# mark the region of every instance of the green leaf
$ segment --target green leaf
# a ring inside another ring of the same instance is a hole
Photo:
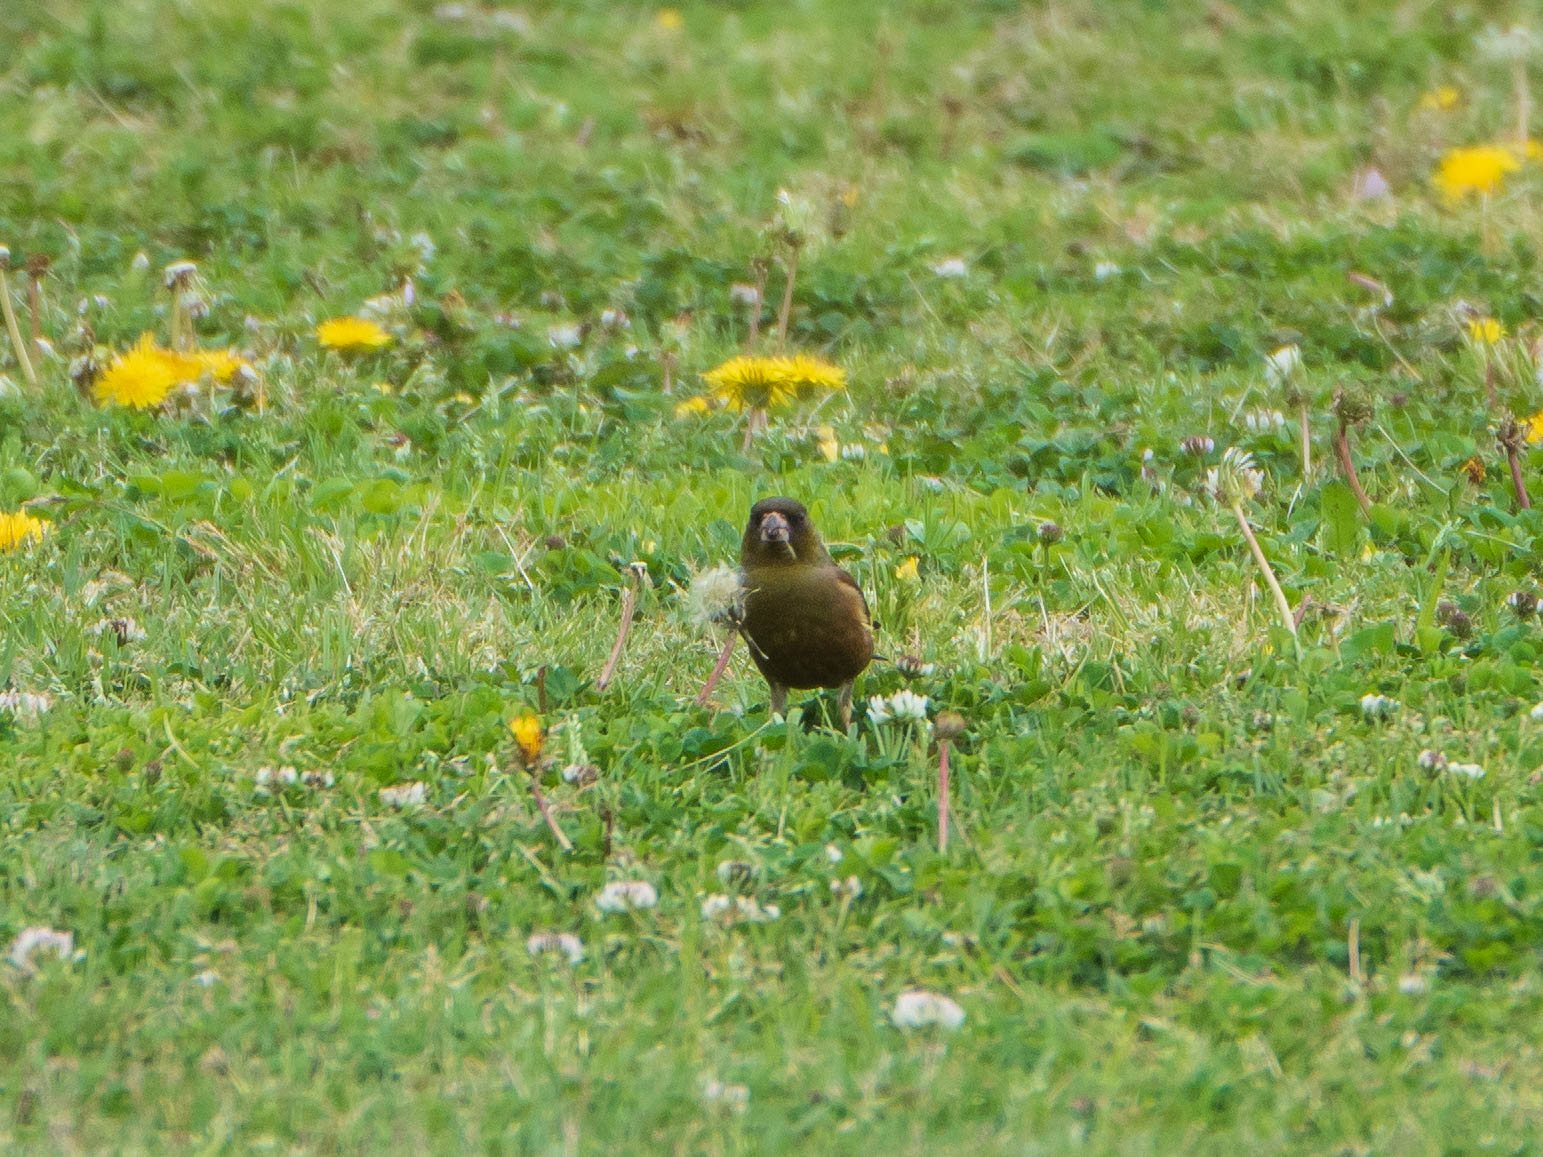
[[[1320,494],[1324,545],[1331,553],[1346,559],[1355,558],[1361,533],[1358,504],[1353,492],[1347,484],[1337,479],[1325,484]]]

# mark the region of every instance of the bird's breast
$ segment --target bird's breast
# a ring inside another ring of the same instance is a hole
[[[803,568],[784,568],[748,574],[744,624],[754,661],[768,679],[794,688],[835,687],[850,681],[867,666],[873,655],[872,629],[861,594],[835,566]]]

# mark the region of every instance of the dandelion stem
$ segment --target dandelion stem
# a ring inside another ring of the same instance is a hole
[[[29,268],[27,286],[31,336],[35,348],[42,341],[41,319],[42,306],[41,299],[41,286],[40,275],[34,274]]]
[[[747,354],[753,352],[759,339],[764,293],[769,271],[767,261],[758,258],[754,263],[755,281],[755,293],[753,302],[749,303],[750,323],[745,349]]]
[[[539,772],[532,767],[530,781],[532,794],[538,810],[547,826],[565,852],[570,852],[574,849],[571,843],[556,822],[549,809],[539,785]]]
[[[950,802],[950,777],[949,754],[950,741],[945,737],[939,740],[939,787],[938,810],[938,844],[940,853],[946,854],[948,845],[948,837]]]
[[[799,247],[797,243],[789,243],[789,251],[785,263],[786,274],[783,298],[777,322],[777,347],[779,351],[785,348],[793,300],[793,294],[799,260]]]
[[[1306,400],[1304,398],[1299,411],[1299,417],[1302,469],[1303,480],[1306,481],[1311,476],[1311,450],[1310,411]]]
[[[1345,474],[1347,482],[1355,496],[1363,514],[1369,516],[1371,503],[1359,480],[1350,451],[1347,423],[1341,419],[1335,438],[1335,445],[1341,466]]]
[[[624,649],[630,630],[635,610],[638,590],[641,584],[638,568],[631,568],[633,585],[624,589],[620,625],[616,639],[607,661],[596,684],[596,691],[604,691],[612,679]]]
[[[1517,109],[1517,143],[1524,157],[1526,154],[1531,104],[1527,59],[1519,55],[1513,62],[1513,70]]]
[[[1508,417],[1499,430],[1497,439],[1506,455],[1514,492],[1520,509],[1531,509],[1531,504],[1526,488],[1522,469],[1521,456],[1526,440],[1526,436],[1521,426],[1513,418]]]
[[[1295,639],[1297,635],[1297,625],[1288,601],[1250,525],[1239,501],[1233,501],[1230,507],[1247,541],[1256,562],[1272,593],[1283,624]]]
[[[9,283],[4,269],[0,267],[0,310],[3,314],[6,327],[19,365],[29,385],[35,389],[38,385],[38,379],[22,337],[12,301]]]
[[[731,632],[726,639],[713,668],[707,680],[695,700],[697,706],[705,706],[711,694],[727,668],[736,641],[737,635]]]

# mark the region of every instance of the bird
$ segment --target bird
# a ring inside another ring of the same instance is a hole
[[[740,560],[743,606],[738,626],[755,663],[769,685],[771,711],[783,714],[789,689],[839,688],[838,703],[843,730],[850,726],[854,681],[874,657],[873,625],[866,600],[855,579],[832,560],[804,505],[788,497],[769,497],[753,504],[742,541]]]

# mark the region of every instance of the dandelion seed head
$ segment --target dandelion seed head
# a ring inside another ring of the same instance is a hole
[[[741,572],[737,568],[721,564],[694,576],[687,593],[688,614],[692,622],[701,628],[711,625],[736,626],[742,618],[746,593]]]
[[[923,990],[912,990],[900,994],[896,1000],[892,1016],[893,1022],[900,1028],[922,1028],[936,1026],[952,1031],[962,1026],[966,1018],[964,1010],[951,998],[940,994]]]

